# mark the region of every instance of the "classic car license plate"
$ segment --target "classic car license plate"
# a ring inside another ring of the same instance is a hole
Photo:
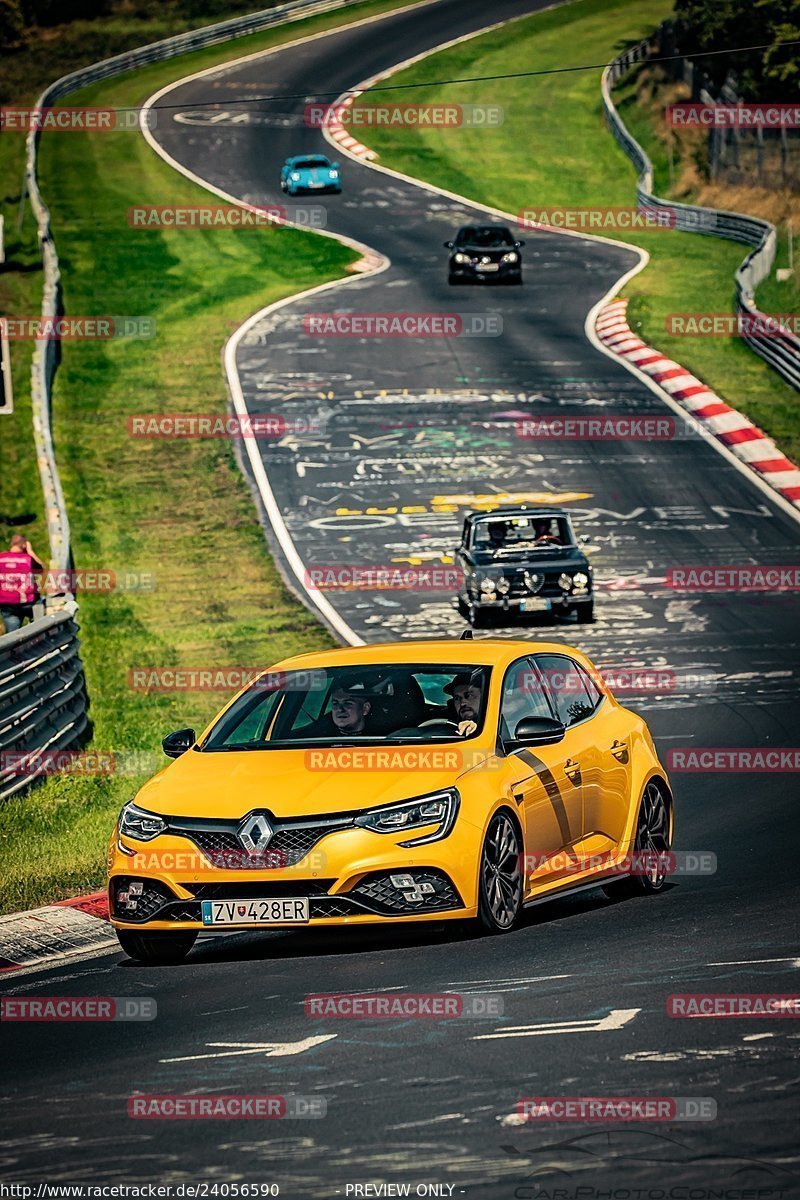
[[[309,921],[309,901],[307,897],[283,897],[273,899],[208,901],[202,901],[202,920],[204,926],[253,924],[305,923]]]
[[[539,597],[520,600],[520,612],[550,611],[551,606],[551,601],[545,598]]]
[[[489,264],[480,264],[476,266],[476,270],[483,272],[493,272],[499,270],[499,265],[495,263],[491,263]]]

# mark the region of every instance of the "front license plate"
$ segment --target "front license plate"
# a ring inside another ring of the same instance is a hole
[[[312,188],[320,188],[326,185],[320,181],[311,181],[309,185],[311,189]]]
[[[484,272],[494,272],[499,270],[499,264],[485,264],[483,265],[478,265],[476,268],[477,271]]]
[[[550,611],[551,606],[551,601],[547,599],[539,597],[522,599],[520,606],[520,612]]]
[[[305,923],[309,921],[309,901],[307,897],[284,897],[275,899],[208,901],[202,901],[202,920],[204,926],[236,925],[243,924],[264,924]]]

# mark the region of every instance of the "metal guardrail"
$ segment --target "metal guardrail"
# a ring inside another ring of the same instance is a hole
[[[88,727],[86,690],[73,603],[63,611],[43,618],[14,632],[0,636],[0,801],[27,787],[35,779],[38,758],[43,753],[68,749],[80,742]]]
[[[777,233],[772,223],[745,214],[690,205],[660,198],[653,194],[653,165],[646,152],[628,131],[618,114],[611,97],[611,90],[619,78],[634,65],[648,59],[651,49],[652,39],[645,39],[612,61],[603,72],[601,82],[602,102],[611,130],[619,144],[637,168],[637,206],[643,210],[656,208],[674,213],[674,227],[682,231],[716,236],[754,247],[735,272],[736,312],[755,321],[767,319],[755,305],[754,290],[770,273],[776,255]],[[741,334],[743,340],[793,387],[800,392],[800,338],[783,327],[777,336],[757,337],[746,331]],[[711,97],[704,97],[705,102],[713,102]]]

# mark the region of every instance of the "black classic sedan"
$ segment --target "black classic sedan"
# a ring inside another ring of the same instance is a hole
[[[463,584],[458,596],[458,608],[474,627],[483,624],[492,613],[507,617],[511,614],[550,613],[558,617],[567,617],[574,612],[579,623],[590,623],[593,618],[593,599],[592,568],[576,537],[569,515],[564,509],[520,506],[468,514],[464,524],[462,541],[456,552],[456,561],[464,576]]]
[[[484,282],[493,281],[512,284],[522,284],[522,264],[520,249],[525,243],[515,238],[512,232],[504,225],[493,224],[477,226],[463,226],[458,232],[454,240],[443,243],[450,251],[448,270],[448,283],[455,284],[466,282]]]

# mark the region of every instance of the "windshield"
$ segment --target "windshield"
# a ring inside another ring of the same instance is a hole
[[[504,227],[497,227],[488,226],[484,227],[465,227],[460,230],[456,239],[456,245],[466,245],[483,248],[494,248],[514,245],[514,240],[509,230]]]
[[[410,742],[423,744],[458,740],[476,735],[482,728],[488,695],[490,667],[397,664],[338,667],[272,674],[254,682],[221,717],[199,749],[209,751],[299,748],[324,744],[341,745]]]
[[[326,168],[330,166],[329,161],[323,156],[316,156],[297,160],[294,164],[294,169],[303,169]]]
[[[544,550],[555,547],[575,544],[567,518],[562,516],[532,516],[479,520],[473,527],[472,544],[475,549],[488,550],[500,555],[521,550]]]

